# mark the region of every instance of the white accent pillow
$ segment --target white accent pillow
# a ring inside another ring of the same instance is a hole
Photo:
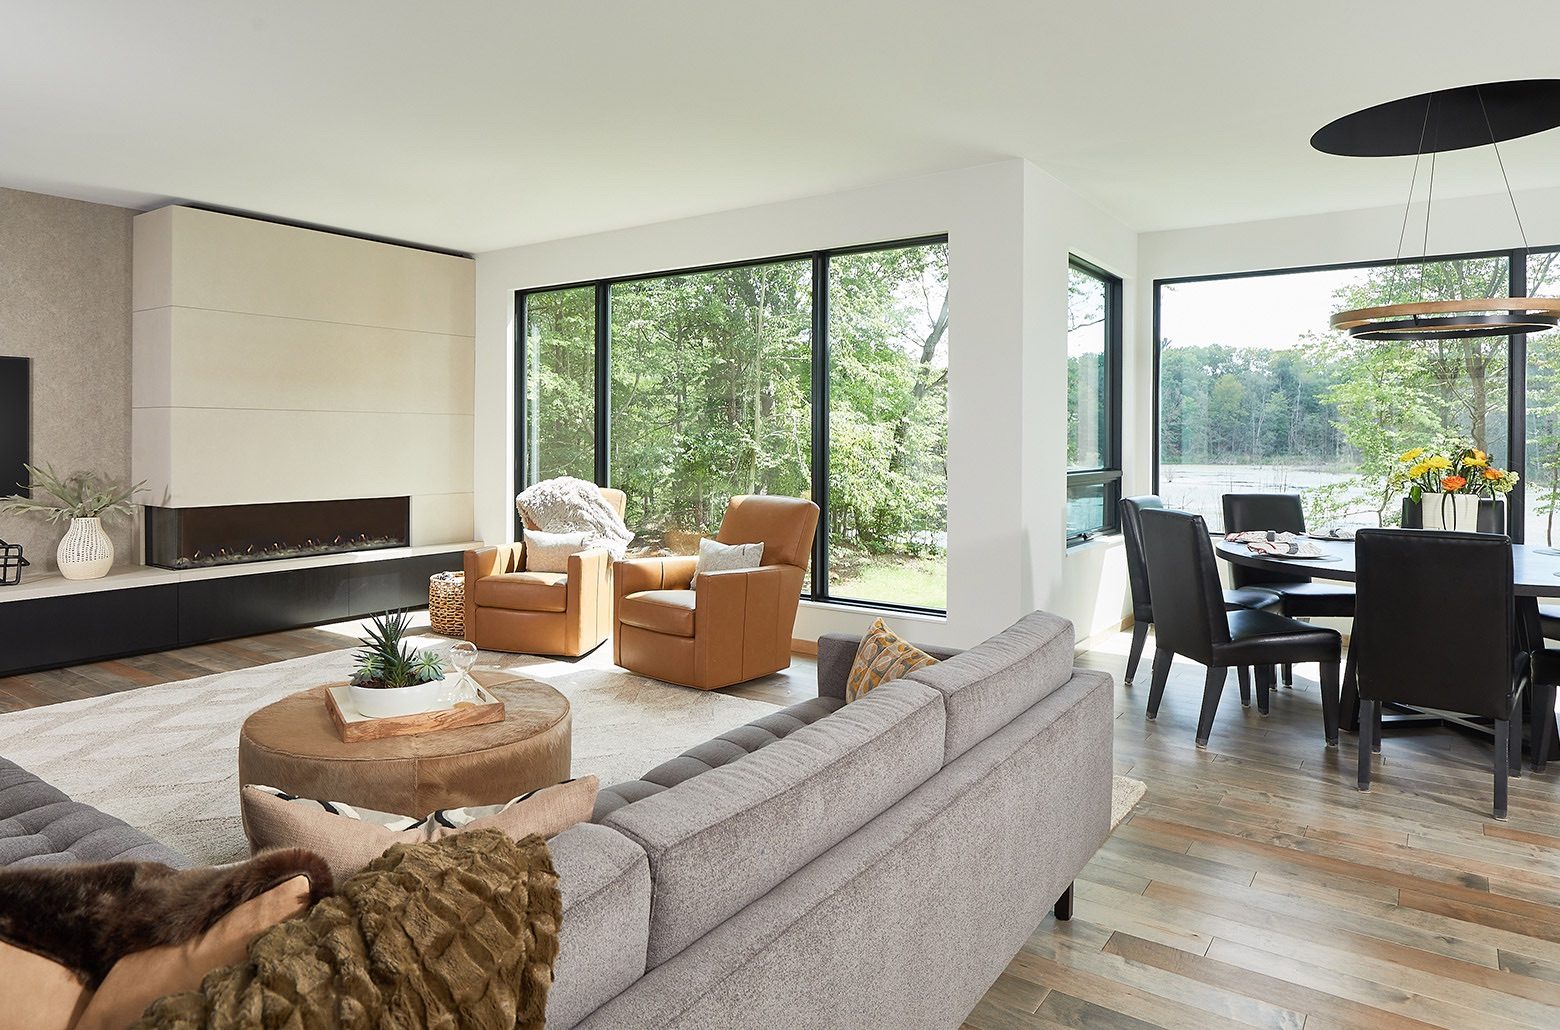
[[[756,543],[728,545],[709,539],[701,539],[695,574],[689,585],[696,588],[698,575],[709,572],[757,568],[762,565],[763,542]]]
[[[583,532],[565,533],[549,533],[525,528],[524,533],[524,567],[526,571],[549,572],[568,572],[568,556],[586,549],[587,534]]]

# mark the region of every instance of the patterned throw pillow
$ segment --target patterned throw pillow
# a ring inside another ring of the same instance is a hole
[[[758,568],[762,565],[763,543],[737,544],[727,545],[711,539],[701,539],[695,575],[690,582],[690,587],[696,587],[698,575],[709,572]]]
[[[922,667],[937,664],[938,660],[905,641],[887,628],[880,617],[875,620],[859,646],[846,683],[846,701],[851,702],[865,695],[873,689]]]
[[[568,557],[586,548],[587,534],[583,532],[569,533],[549,533],[527,528],[524,532],[524,547],[523,562],[526,571],[545,572],[568,572]]]
[[[246,784],[241,791],[241,804],[246,831],[253,851],[276,847],[301,848],[315,852],[325,860],[340,883],[386,851],[392,844],[427,842],[469,829],[497,828],[516,841],[533,833],[548,839],[591,817],[598,789],[597,776],[589,775],[533,791],[500,805],[440,810],[419,819],[334,802],[301,798],[269,786]]]

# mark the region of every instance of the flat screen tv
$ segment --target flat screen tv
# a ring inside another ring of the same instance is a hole
[[[25,492],[28,479],[24,466],[30,459],[30,358],[0,356],[0,496]]]

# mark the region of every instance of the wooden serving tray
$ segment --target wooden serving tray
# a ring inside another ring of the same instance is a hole
[[[395,717],[373,718],[360,714],[352,703],[347,685],[326,687],[326,706],[342,742],[366,741],[495,723],[505,718],[505,704],[477,683],[478,703],[461,703],[455,707]]]

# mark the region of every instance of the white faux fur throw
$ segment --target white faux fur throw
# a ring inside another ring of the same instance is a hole
[[[559,477],[537,483],[523,491],[516,499],[516,506],[522,516],[530,519],[541,531],[551,533],[587,533],[586,548],[605,548],[616,561],[622,559],[633,536],[620,516],[603,497],[595,484],[572,477]]]

